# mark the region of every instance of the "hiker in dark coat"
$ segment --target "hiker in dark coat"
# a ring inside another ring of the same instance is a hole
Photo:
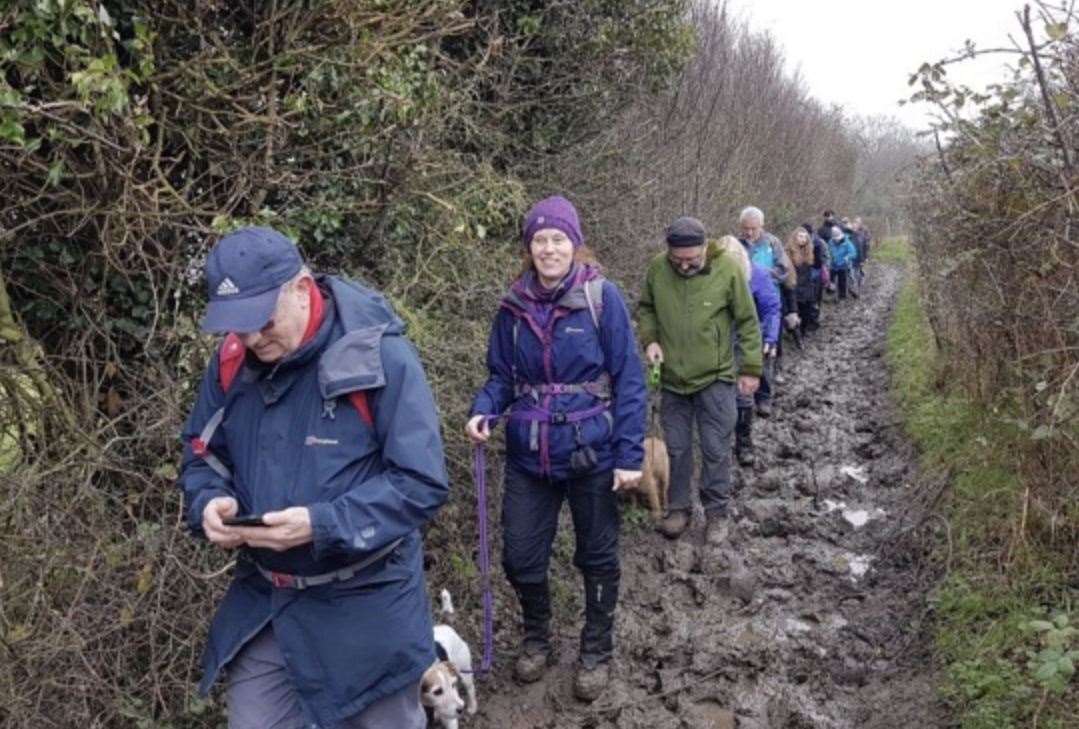
[[[230,727],[302,726],[329,729],[419,729],[425,725],[418,682],[436,657],[423,570],[421,528],[447,499],[448,486],[435,402],[416,352],[404,336],[404,325],[378,293],[334,276],[311,275],[292,240],[268,228],[245,228],[222,238],[210,252],[206,267],[210,301],[202,326],[208,332],[228,334],[207,366],[193,410],[183,429],[184,454],[180,478],[190,530],[221,548],[239,551],[234,577],[213,619],[203,660],[203,694],[222,671],[226,672]],[[262,526],[231,526],[225,522],[239,515],[261,515]]]
[[[796,228],[787,239],[786,249],[796,276],[795,297],[801,332],[804,335],[819,328],[817,299],[821,280],[821,271],[824,264],[817,245],[812,241],[809,233],[803,228]]]
[[[819,326],[824,292],[830,281],[830,249],[826,241],[818,235],[810,223],[804,223],[802,226],[811,237],[814,259],[814,266],[819,268],[819,280],[816,286],[816,321]]]
[[[836,218],[834,211],[826,209],[823,213],[823,218],[821,226],[816,230],[817,234],[823,241],[827,242],[831,240],[833,228],[839,225],[839,222]]]
[[[857,256],[852,271],[852,275],[857,281],[859,290],[865,278],[864,265],[869,259],[872,237],[870,231],[864,225],[861,217],[855,217],[852,222],[851,226],[853,231],[851,238],[855,246],[857,252]]]
[[[487,355],[488,380],[475,399],[465,431],[474,443],[488,440],[490,419],[506,412],[506,464],[503,501],[503,567],[520,600],[524,626],[524,644],[513,671],[521,683],[537,681],[553,659],[550,632],[551,603],[548,569],[562,501],[569,500],[576,538],[574,562],[584,577],[585,611],[574,691],[580,700],[594,701],[607,685],[613,648],[613,627],[620,583],[618,490],[635,484],[641,477],[647,393],[630,319],[620,289],[602,276],[583,243],[577,212],[567,199],[557,196],[539,201],[526,215],[523,227],[526,268],[502,300],[491,330]]]

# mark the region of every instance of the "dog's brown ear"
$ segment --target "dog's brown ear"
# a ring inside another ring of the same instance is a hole
[[[436,672],[433,665],[422,676],[420,688],[421,696],[425,695],[431,691],[436,682]]]
[[[460,674],[455,664],[448,660],[441,663],[444,665],[448,671],[450,675],[452,680],[456,681],[461,678]]]

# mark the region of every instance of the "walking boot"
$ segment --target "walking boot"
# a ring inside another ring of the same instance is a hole
[[[706,520],[705,539],[706,543],[712,546],[718,546],[723,544],[727,541],[729,534],[729,520],[726,508],[716,508],[706,512]]]
[[[753,416],[753,406],[748,407],[739,407],[737,411],[736,432],[736,447],[735,451],[738,462],[741,467],[752,467],[755,462],[751,433]]]
[[[682,509],[673,509],[656,526],[657,531],[670,539],[676,539],[684,532],[688,525],[689,521],[688,510]]]
[[[550,642],[550,628],[551,608],[549,586],[547,580],[540,583],[520,583],[514,585],[522,611],[524,634],[523,646],[514,664],[514,678],[521,683],[531,683],[541,679],[548,665],[553,664],[553,654]]]
[[[618,599],[619,577],[617,573],[604,575],[584,574],[585,598],[585,621],[581,636],[580,656],[574,681],[574,694],[580,701],[591,702],[598,698],[610,681],[610,661],[613,654],[613,635],[614,617]]]

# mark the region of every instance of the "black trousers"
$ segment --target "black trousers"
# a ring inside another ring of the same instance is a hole
[[[832,273],[837,283],[838,299],[846,299],[848,294],[848,284],[849,270],[839,270]]]
[[[619,575],[618,541],[620,522],[616,493],[612,491],[613,470],[559,481],[534,477],[506,466],[502,507],[503,565],[507,577],[515,584],[535,584],[546,580],[563,499],[568,499],[576,538],[574,561],[576,567],[587,574]]]

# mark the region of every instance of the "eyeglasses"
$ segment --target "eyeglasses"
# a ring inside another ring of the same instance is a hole
[[[546,235],[541,232],[534,236],[530,242],[530,247],[537,248],[551,247],[555,248],[571,242],[567,235],[559,231]]]
[[[668,251],[667,256],[668,261],[673,265],[679,268],[697,268],[703,265],[705,254],[702,252],[695,255],[686,257],[675,255],[672,251]]]

